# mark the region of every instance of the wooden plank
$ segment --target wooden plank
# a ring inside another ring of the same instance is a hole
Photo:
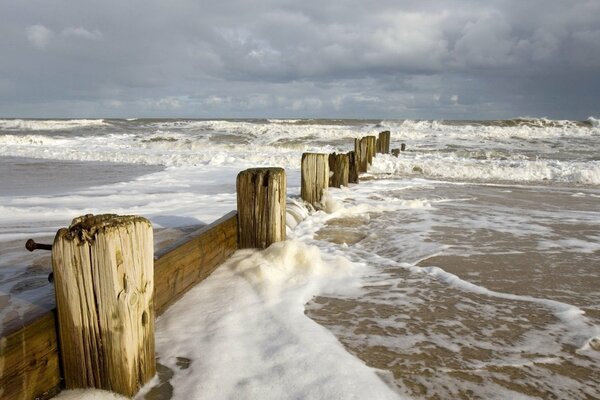
[[[173,303],[195,285],[207,277],[238,248],[237,230],[238,230],[237,212],[233,211],[211,224],[193,233],[193,238],[188,236],[189,240],[181,240],[159,253],[155,259],[154,271],[155,289],[154,305],[156,314],[160,315],[169,305]]]
[[[58,343],[54,312],[48,312],[21,329],[0,339],[0,400],[19,400],[44,399],[54,396],[60,389],[61,377],[59,365]]]
[[[46,399],[55,395],[60,391],[61,379],[55,309],[44,314],[21,328],[13,331],[0,339],[0,400],[23,400]],[[198,282],[204,279],[237,249],[237,211],[232,211],[218,220],[182,238],[171,245],[155,253],[154,268],[155,291],[154,306],[156,315],[160,314]]]

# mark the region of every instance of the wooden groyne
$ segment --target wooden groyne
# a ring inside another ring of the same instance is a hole
[[[154,337],[154,319],[196,285],[207,277],[239,248],[264,248],[277,241],[285,240],[286,190],[286,172],[280,168],[253,168],[239,173],[237,182],[238,209],[158,251],[153,251],[151,224],[142,217],[113,215],[85,216],[76,218],[70,226],[59,231],[51,248],[57,307],[21,327],[8,332],[0,340],[0,400],[46,399],[54,396],[63,388],[103,388],[128,396],[135,394],[155,373]],[[338,187],[358,182],[358,171],[366,172],[376,152],[389,153],[390,133],[382,132],[379,137],[369,136],[355,141],[355,151],[345,154],[303,154],[301,164],[301,197],[309,204],[319,207],[324,192],[330,185]]]
[[[44,399],[52,397],[59,392],[64,378],[60,365],[57,310],[54,309],[20,329],[15,331],[0,339],[0,399]],[[181,239],[174,244],[156,253],[154,260],[154,299],[153,304],[154,312],[157,316],[161,314],[172,304],[194,286],[205,278],[238,249],[237,230],[237,211],[232,211],[216,221]]]

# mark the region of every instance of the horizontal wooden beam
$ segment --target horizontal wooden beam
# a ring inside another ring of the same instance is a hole
[[[232,211],[213,223],[202,228],[161,251],[156,256],[154,266],[155,270],[154,275],[155,293],[154,302],[155,311],[158,316],[190,289],[209,275],[223,262],[228,258],[238,249],[237,230],[238,225],[237,212]]]
[[[22,328],[0,339],[0,399],[28,399],[44,399],[54,396],[60,389],[61,377],[59,365],[58,343],[55,318],[55,309],[41,316]]]

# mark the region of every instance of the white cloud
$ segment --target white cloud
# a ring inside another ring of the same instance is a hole
[[[43,25],[37,24],[27,27],[26,32],[28,40],[38,49],[44,49],[47,45],[53,35],[52,31]]]
[[[79,27],[69,27],[65,29],[60,34],[65,37],[72,37],[90,40],[101,40],[103,37],[102,33],[98,30],[90,31],[82,27],[78,26]]]

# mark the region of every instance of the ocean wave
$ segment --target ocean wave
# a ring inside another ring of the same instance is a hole
[[[44,131],[67,130],[85,127],[94,127],[107,125],[104,119],[82,119],[60,120],[41,120],[19,119],[0,119],[0,130],[17,131]]]
[[[3,149],[6,151],[6,155],[12,155],[12,150],[7,146],[53,146],[67,144],[70,141],[60,138],[42,135],[14,135],[8,134],[6,135],[0,135],[0,144],[6,147]],[[34,153],[38,151],[38,150],[32,148],[30,152]]]
[[[600,120],[596,118],[590,116],[587,120],[590,124],[591,126],[596,128],[600,127]]]
[[[392,131],[395,136],[399,136],[404,140],[428,140],[435,142],[453,140],[469,141],[476,139],[509,141],[515,139],[544,139],[582,137],[587,137],[600,134],[597,124],[591,120],[587,123],[577,121],[517,118],[512,120],[484,121],[448,121],[426,120],[407,120],[401,121],[387,120],[381,121],[381,127]]]
[[[403,157],[381,156],[374,159],[372,172],[391,173],[397,175],[421,175],[428,178],[457,180],[462,181],[508,182],[540,182],[551,181],[575,184],[600,185],[600,162],[596,161],[583,162],[550,160],[487,160],[467,159],[450,156],[425,155],[413,157]]]

